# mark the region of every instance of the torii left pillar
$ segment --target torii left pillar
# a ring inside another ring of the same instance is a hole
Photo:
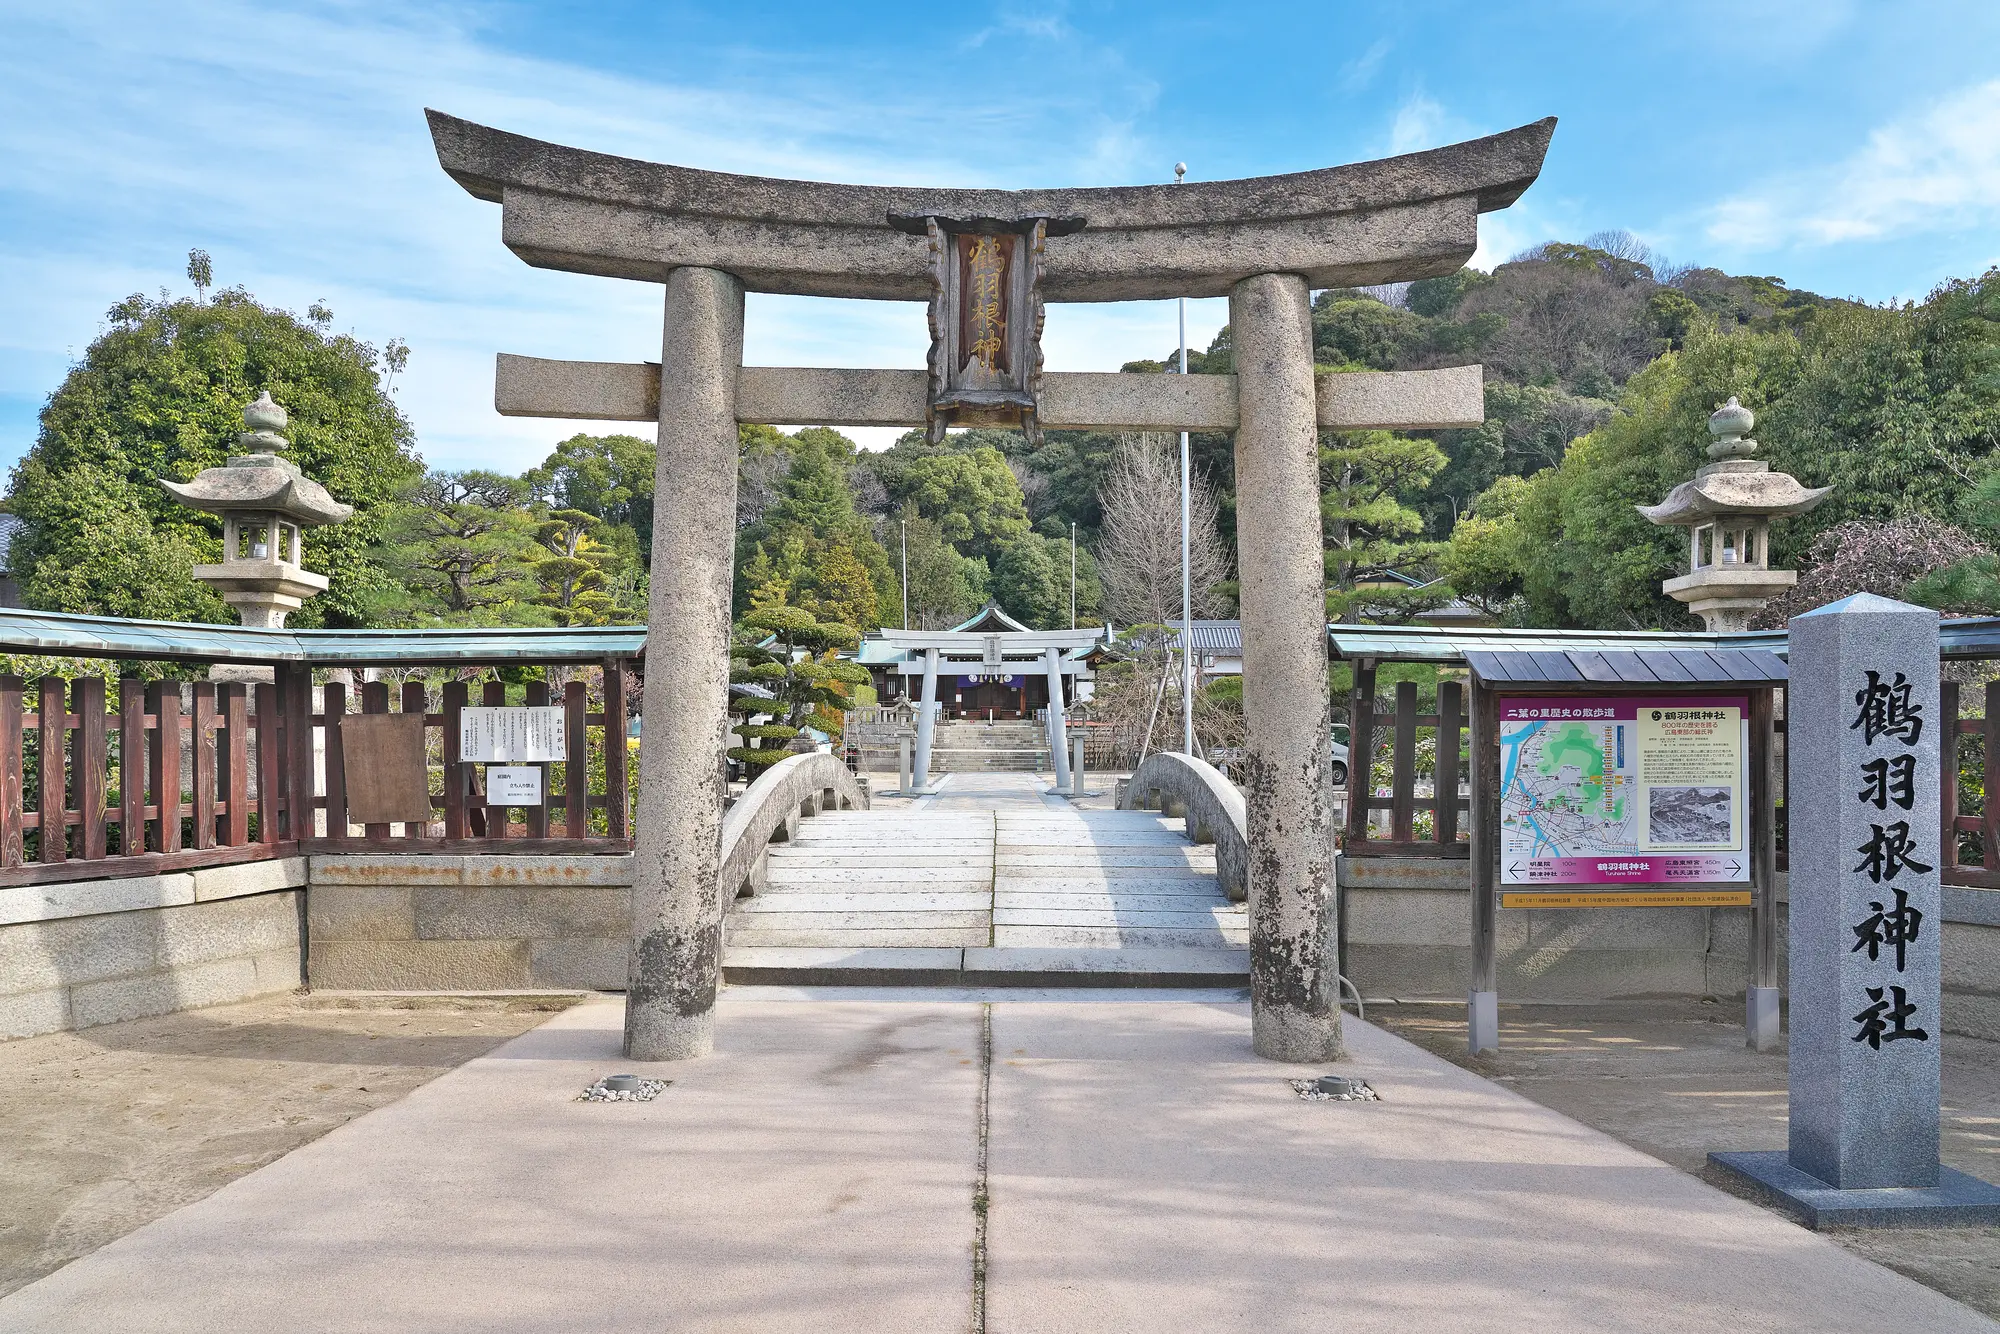
[[[651,568],[665,572],[650,600],[633,891],[634,948],[627,990],[625,1056],[638,1060],[674,1060],[710,1053],[721,966],[721,917],[717,894],[723,795],[717,774],[727,726],[731,586],[738,464],[736,390],[743,340],[744,288],[736,277],[712,268],[682,267],[666,278]]]

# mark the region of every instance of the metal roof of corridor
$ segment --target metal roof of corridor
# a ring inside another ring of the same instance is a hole
[[[237,626],[152,621],[17,609],[0,609],[0,653],[239,663],[308,663],[318,665],[420,665],[462,662],[542,664],[636,657],[644,652],[645,626],[522,628],[267,630]]]
[[[1582,686],[1636,686],[1671,690],[1710,685],[1753,686],[1783,685],[1787,679],[1787,664],[1772,650],[1711,648],[1649,651],[1572,649],[1565,651],[1468,651],[1465,659],[1477,679],[1486,686],[1507,685],[1531,688],[1549,685]]]
[[[1761,651],[1784,657],[1788,651],[1786,631],[1776,630],[1733,633],[1647,631],[1583,631],[1489,628],[1439,628],[1418,626],[1329,624],[1329,651],[1337,659],[1465,665],[1471,653],[1629,653],[1726,650]],[[1939,627],[1940,654],[1947,659],[2000,659],[2000,617],[1944,618]]]

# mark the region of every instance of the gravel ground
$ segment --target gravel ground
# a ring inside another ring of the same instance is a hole
[[[422,1002],[298,993],[0,1044],[0,1294],[11,1292],[150,1221],[200,1198],[540,1023],[576,997],[423,998]]]
[[[1705,1171],[1708,1151],[1785,1149],[1787,1133],[1787,1067],[1784,1053],[1758,1054],[1745,1048],[1739,1006],[1668,1003],[1619,1006],[1502,1006],[1502,1053],[1473,1060],[1465,1054],[1466,1026],[1463,1006],[1371,1002],[1367,1017],[1407,1039],[1726,1190],[1734,1185]],[[1828,1231],[1831,1240],[1987,1314],[2000,1319],[2000,1228]],[[1990,1181],[2000,1181],[2000,1044],[1948,1035],[1943,1043],[1943,1157],[1947,1164]]]

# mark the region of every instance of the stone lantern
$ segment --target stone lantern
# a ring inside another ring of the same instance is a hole
[[[190,507],[222,515],[224,528],[222,563],[195,566],[192,576],[216,588],[225,602],[236,608],[244,627],[281,629],[288,614],[328,586],[329,578],[302,568],[302,537],[304,528],[342,522],[352,514],[352,507],[336,502],[320,484],[304,476],[295,463],[279,454],[289,442],[278,432],[288,424],[287,412],[265,392],[242,413],[248,430],[237,437],[243,451],[222,466],[204,470],[186,484],[160,479],[164,488]]]
[[[1767,462],[1753,458],[1758,443],[1747,436],[1755,417],[1733,397],[1709,417],[1711,462],[1699,468],[1694,479],[1677,485],[1660,504],[1638,510],[1653,523],[1690,529],[1689,573],[1663,582],[1662,590],[1702,617],[1708,632],[1748,630],[1750,619],[1770,601],[1796,585],[1797,572],[1769,568],[1768,533],[1773,518],[1804,513],[1816,507],[1832,488],[1806,488],[1790,475],[1771,471]]]

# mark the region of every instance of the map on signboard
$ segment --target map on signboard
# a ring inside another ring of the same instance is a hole
[[[1536,858],[1590,858],[1633,854],[1638,845],[1638,808],[1625,725],[1616,721],[1529,721],[1502,731],[1502,839],[1504,856]]]
[[[1747,790],[1745,702],[1741,697],[1630,697],[1504,698],[1500,703],[1501,882],[1518,885],[1595,885],[1738,882],[1748,878],[1742,796]]]

